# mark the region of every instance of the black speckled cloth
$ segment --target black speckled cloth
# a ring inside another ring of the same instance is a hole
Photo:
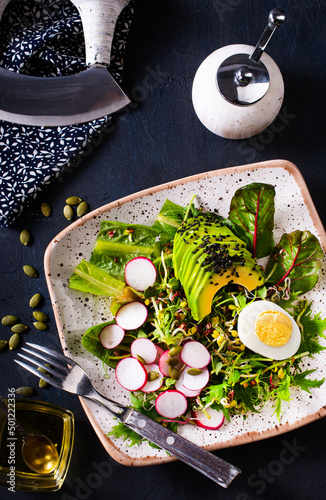
[[[0,121],[0,226],[9,226],[24,209],[37,195],[47,185],[62,173],[76,157],[102,129],[110,125],[111,116],[106,116],[88,123],[59,127],[40,127],[20,125]],[[0,66],[13,71],[35,76],[57,77],[76,73],[85,69],[84,38],[81,20],[77,10],[70,1],[32,0],[11,0],[2,17],[0,35]],[[112,46],[110,72],[119,83],[122,78],[123,56],[133,12],[133,0],[122,12],[117,23]]]

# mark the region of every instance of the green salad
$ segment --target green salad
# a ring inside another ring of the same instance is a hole
[[[113,318],[89,328],[82,337],[82,346],[103,362],[103,368],[112,367],[121,386],[130,390],[131,406],[173,430],[186,423],[216,430],[234,415],[242,415],[244,419],[251,412],[261,412],[266,402],[271,400],[274,413],[280,421],[284,405],[291,400],[291,387],[297,387],[308,392],[322,384],[324,379],[313,378],[312,369],[305,369],[303,361],[324,349],[319,338],[325,338],[326,320],[312,312],[312,305],[303,295],[315,286],[323,258],[323,253],[317,238],[307,230],[297,230],[282,236],[279,242],[274,242],[275,189],[269,184],[253,183],[237,189],[232,198],[228,218],[195,207],[193,199],[186,208],[166,200],[152,226],[103,220],[90,260],[82,260],[76,267],[69,281],[69,288],[108,297]],[[129,445],[138,444],[143,438],[119,422],[109,434],[131,440]]]

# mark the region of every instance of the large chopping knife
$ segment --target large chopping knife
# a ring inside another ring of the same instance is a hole
[[[11,122],[28,125],[45,126],[61,126],[87,122],[115,112],[127,105],[130,101],[110,74],[107,69],[110,64],[110,58],[112,42],[116,22],[120,13],[130,0],[72,0],[80,14],[84,31],[87,69],[79,73],[63,77],[35,77],[12,72],[0,67],[0,119]],[[0,19],[6,6],[10,0],[0,0]]]

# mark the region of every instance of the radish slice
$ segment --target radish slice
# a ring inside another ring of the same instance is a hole
[[[165,350],[161,347],[157,345],[155,345],[155,346],[157,350],[157,355],[155,361],[156,364],[160,363],[159,362],[159,360],[164,351]]]
[[[150,259],[145,257],[136,257],[128,262],[125,267],[125,280],[128,285],[138,291],[143,291],[149,286],[154,285],[156,278],[156,269],[154,265]]]
[[[180,416],[186,412],[187,408],[187,400],[185,396],[180,392],[176,390],[167,390],[163,392],[156,398],[155,405],[157,411],[161,416],[172,419],[176,418]]]
[[[190,368],[188,367],[187,366],[184,370],[184,374],[183,383],[186,389],[195,391],[198,390],[203,389],[207,384],[209,380],[209,372],[207,368],[203,368],[201,373],[197,375],[189,375],[186,370]]]
[[[163,375],[169,377],[169,370],[170,366],[166,363],[168,359],[173,359],[169,354],[169,350],[165,350],[167,351],[164,351],[159,360],[159,368]],[[179,355],[173,357],[178,361],[177,365],[175,365],[175,367],[178,371],[182,366],[183,364],[181,360]]]
[[[197,425],[200,427],[211,430],[216,430],[220,428],[223,424],[225,419],[223,412],[220,410],[216,410],[209,407],[205,410],[210,418],[207,417],[203,411],[192,411],[192,415],[195,419]]]
[[[182,370],[180,374],[179,378],[175,383],[174,385],[175,389],[181,392],[187,397],[195,397],[199,395],[201,391],[201,389],[197,390],[191,390],[187,389],[184,385],[184,380],[185,370]]]
[[[143,303],[136,301],[125,304],[120,307],[117,313],[115,318],[118,325],[122,328],[126,330],[133,330],[138,328],[143,325],[147,318],[148,312],[146,307]]]
[[[181,353],[181,359],[183,363],[193,368],[201,369],[205,367],[210,363],[211,359],[210,353],[204,345],[197,341],[187,341],[183,346]]]
[[[124,337],[125,333],[124,329],[119,326],[120,325],[114,324],[109,324],[104,327],[101,331],[99,335],[99,339],[101,343],[104,348],[111,349],[115,347],[120,344]]]
[[[141,390],[146,393],[150,393],[158,390],[163,384],[164,375],[161,373],[157,364],[149,364],[144,366],[147,372],[148,373],[153,372],[158,374],[158,377],[154,380],[147,380],[147,383],[143,386]]]
[[[138,338],[132,342],[131,347],[131,355],[134,357],[140,356],[144,360],[146,364],[150,364],[155,362],[157,355],[157,350],[155,344],[150,340],[146,338]]]
[[[117,365],[115,371],[116,378],[119,384],[124,388],[130,391],[134,391],[139,390],[146,384],[148,375],[144,365],[134,358],[131,357],[122,359]]]

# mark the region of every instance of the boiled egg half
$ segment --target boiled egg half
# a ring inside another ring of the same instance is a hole
[[[263,356],[276,360],[281,360],[286,359],[294,355],[297,351],[301,342],[301,335],[299,327],[293,318],[283,309],[275,303],[265,300],[261,300],[250,303],[240,313],[238,319],[238,334],[240,339],[245,346],[255,352]]]

